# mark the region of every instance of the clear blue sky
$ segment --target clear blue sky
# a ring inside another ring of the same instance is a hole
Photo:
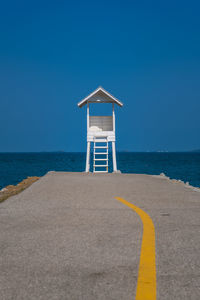
[[[117,109],[116,117],[117,127],[117,150],[144,151],[164,150],[173,151],[186,150],[200,148],[200,1],[132,1],[37,1],[19,1],[1,1],[0,8],[0,151],[53,151],[57,150],[74,151],[86,151],[86,111],[77,107],[76,103],[100,85],[124,102],[124,107]]]

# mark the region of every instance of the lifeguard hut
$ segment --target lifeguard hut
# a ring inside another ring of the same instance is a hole
[[[101,87],[99,87],[93,92],[85,98],[78,103],[78,107],[82,107],[87,104],[87,146],[86,167],[85,171],[88,172],[90,171],[90,161],[91,141],[93,144],[93,172],[108,172],[109,156],[109,143],[111,143],[112,147],[113,168],[113,172],[117,172],[116,153],[116,149],[115,144],[116,140],[115,129],[115,113],[114,108],[115,104],[121,107],[123,106],[123,103],[121,102]],[[108,103],[112,103],[112,116],[91,116],[90,113],[89,107],[91,103],[95,104]]]

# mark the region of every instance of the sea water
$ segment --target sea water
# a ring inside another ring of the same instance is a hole
[[[55,152],[53,153],[0,153],[0,189],[10,184],[16,184],[29,176],[42,176],[49,171],[83,172],[85,169],[85,165],[86,153],[79,153]],[[179,179],[185,182],[189,182],[192,186],[200,187],[200,153],[184,152],[178,153],[143,153],[121,152],[117,152],[117,162],[118,168],[123,173],[151,174],[156,175],[163,173],[167,176],[173,179]],[[109,171],[112,172],[111,162],[112,156],[110,152],[110,155]]]

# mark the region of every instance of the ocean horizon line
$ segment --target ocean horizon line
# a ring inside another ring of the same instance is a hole
[[[198,149],[194,150],[172,150],[174,151],[160,150],[144,151],[140,151],[124,150],[119,150],[115,152],[120,153],[200,153],[200,150]],[[37,153],[72,153],[86,153],[86,151],[61,151],[57,150],[59,151],[0,151],[0,154],[10,154],[14,153],[12,154],[18,153],[16,154]],[[111,152],[113,151],[108,151]]]

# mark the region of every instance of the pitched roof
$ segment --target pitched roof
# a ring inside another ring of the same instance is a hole
[[[109,93],[104,89],[102,87],[98,87],[95,91],[90,94],[78,103],[78,105],[80,108],[84,106],[85,104],[90,103],[114,103],[122,107],[123,105],[123,103],[121,102]]]

